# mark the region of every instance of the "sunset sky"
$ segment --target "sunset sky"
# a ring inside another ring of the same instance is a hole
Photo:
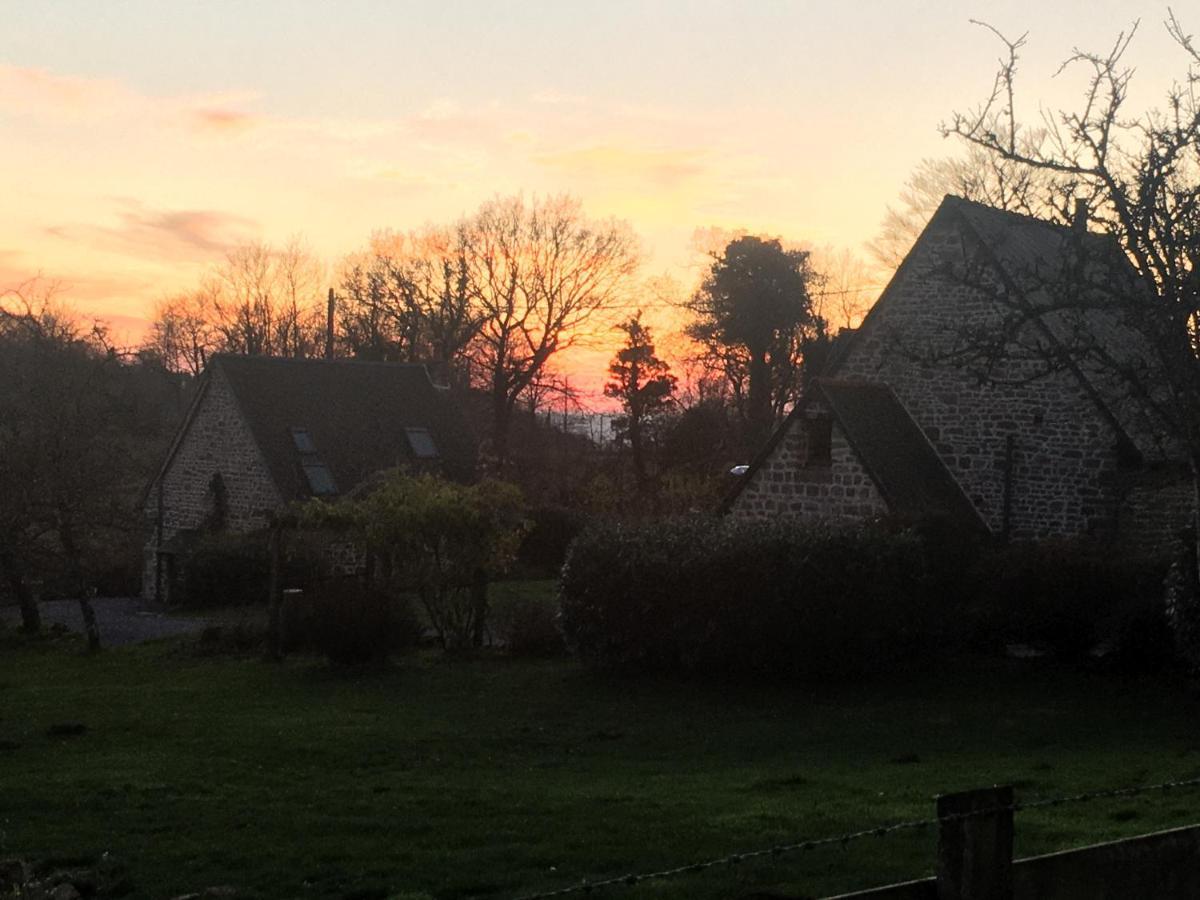
[[[1132,2],[674,2],[213,2],[0,0],[0,289],[39,272],[64,283],[66,299],[83,314],[105,317],[118,335],[138,336],[157,298],[193,283],[232,244],[254,237],[277,242],[299,234],[329,264],[364,244],[373,229],[451,221],[496,194],[572,192],[590,214],[627,218],[645,242],[647,276],[667,272],[688,284],[699,270],[691,238],[697,227],[740,228],[860,252],[919,159],[955,153],[936,127],[953,109],[971,106],[987,92],[1001,45],[967,19],[983,18],[1010,35],[1031,32],[1022,70],[1028,114],[1077,95],[1084,73],[1050,77],[1071,48],[1106,49],[1122,27],[1143,20],[1129,60],[1138,69],[1131,109],[1152,103],[1186,66],[1162,28],[1165,5]],[[1200,18],[1179,7],[1186,27],[1200,32]]]

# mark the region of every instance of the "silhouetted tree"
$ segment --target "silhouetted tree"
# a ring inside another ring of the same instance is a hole
[[[693,317],[686,333],[701,345],[705,364],[725,377],[745,427],[748,448],[758,447],[802,389],[805,353],[825,336],[825,322],[814,312],[809,287],[814,275],[807,251],[784,249],[778,240],[745,235],[730,242],[719,255],[715,255],[705,279],[687,305]]]
[[[614,220],[596,222],[585,217],[577,199],[558,197],[528,203],[516,197],[492,200],[462,224],[460,229],[466,281],[481,316],[480,329],[468,352],[473,382],[489,393],[492,413],[493,451],[501,468],[507,463],[509,433],[517,400],[532,386],[554,356],[576,342],[591,319],[622,297],[638,264],[637,242],[627,226]]]
[[[677,379],[670,373],[668,364],[657,357],[651,330],[641,322],[641,310],[617,327],[625,336],[625,342],[609,366],[609,380],[604,387],[604,395],[621,401],[624,414],[612,421],[619,440],[627,440],[631,449],[636,483],[640,497],[652,493],[646,459],[648,433],[656,415],[669,407]]]
[[[169,371],[197,376],[204,370],[209,357],[221,348],[221,337],[216,328],[216,285],[210,282],[195,289],[166,299],[157,305],[149,336],[141,348],[161,362]]]
[[[341,281],[341,341],[352,355],[367,358],[434,363],[448,372],[463,368],[463,354],[480,329],[481,311],[470,289],[461,228],[430,228],[405,235],[385,231],[374,236],[367,252],[349,258]]]
[[[172,379],[162,370],[127,362],[108,347],[102,332],[81,330],[71,315],[54,304],[53,288],[31,281],[0,295],[0,474],[0,563],[5,585],[21,603],[24,627],[35,631],[39,625],[31,583],[36,577],[57,581],[57,587],[82,597],[127,549],[127,538],[140,521],[133,507],[170,425]],[[166,390],[155,397],[151,383]]]

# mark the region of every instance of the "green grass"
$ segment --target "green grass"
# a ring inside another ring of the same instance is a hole
[[[1197,700],[1172,683],[982,662],[968,670],[842,687],[772,687],[604,677],[567,660],[450,659],[422,652],[377,672],[339,672],[314,659],[292,659],[280,667],[251,659],[198,658],[178,645],[164,644],[84,656],[75,643],[0,648],[0,856],[81,856],[110,851],[129,866],[138,897],[161,898],[215,884],[232,884],[260,897],[503,897],[636,870],[670,866],[734,851],[932,814],[934,794],[1003,782],[1016,783],[1019,797],[1032,798],[1200,775],[1200,722]],[[929,874],[935,834],[913,831],[608,893],[616,897],[725,897],[769,890],[812,896]],[[1019,814],[1018,853],[1026,855],[1198,821],[1196,791]],[[74,721],[88,726],[80,736],[47,736],[49,727]]]

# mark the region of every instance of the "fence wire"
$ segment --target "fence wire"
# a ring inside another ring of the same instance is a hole
[[[632,873],[593,881],[583,880],[561,888],[521,896],[516,900],[546,900],[618,886],[630,887],[640,883],[702,872],[724,866],[735,866],[744,862],[765,857],[774,857],[835,845],[845,845],[864,838],[882,837],[901,831],[918,830],[947,823],[1008,812],[1012,813],[1058,807],[1062,805],[1169,791],[1200,786],[1200,777],[1126,788],[1098,790],[1071,795],[1027,801],[945,816],[897,822],[838,835],[778,844],[748,851],[738,852],[661,870]]]

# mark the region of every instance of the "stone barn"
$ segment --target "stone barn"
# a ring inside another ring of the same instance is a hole
[[[726,513],[745,519],[778,516],[843,521],[890,515],[905,519],[935,515],[1006,538],[1086,537],[1120,541],[1134,553],[1162,552],[1194,515],[1194,490],[1181,453],[1117,372],[1140,371],[1152,387],[1154,358],[1141,335],[1125,325],[1120,308],[1084,302],[1070,282],[1080,259],[1105,260],[1114,279],[1128,272],[1115,244],[1087,230],[1081,215],[1074,226],[1062,226],[947,195],[859,329],[838,342],[827,369],[750,465],[724,503]]]
[[[293,501],[311,497],[337,497],[353,490],[372,474],[398,466],[435,473],[460,481],[474,477],[475,445],[462,412],[448,390],[433,383],[425,366],[345,360],[303,359],[215,355],[199,380],[195,397],[159,471],[146,493],[142,510],[148,535],[143,574],[143,596],[165,601],[177,553],[190,536],[217,529],[245,532],[265,527],[273,512]]]

